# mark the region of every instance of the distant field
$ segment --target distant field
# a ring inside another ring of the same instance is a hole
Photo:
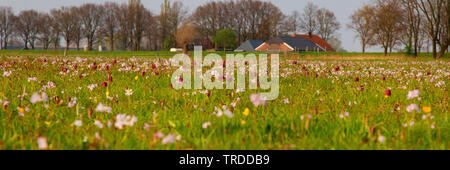
[[[450,65],[448,58],[435,60],[430,57],[406,57],[401,55],[385,57],[378,53],[362,55],[358,53],[291,53],[290,57],[282,57],[280,63],[280,94],[278,98],[262,105],[250,97],[262,91],[258,90],[176,90],[171,87],[170,78],[176,68],[170,66],[169,58],[175,53],[163,52],[90,52],[69,51],[69,57],[54,57],[63,55],[63,51],[19,51],[0,51],[1,72],[0,89],[0,149],[157,149],[301,149],[410,149],[414,150],[429,149],[450,149],[449,95]]]
[[[83,51],[79,51],[69,50],[67,54],[69,56],[87,56],[85,57],[94,56],[120,57],[121,56],[126,57],[130,57],[134,56],[139,57],[171,57],[176,54],[175,52],[163,51],[101,51],[103,52],[95,51],[89,51],[85,52]],[[293,52],[289,52],[288,55],[293,56],[306,57],[304,56],[317,57],[329,56],[340,57],[384,57],[384,53],[366,53],[364,54],[356,52]],[[64,56],[64,51],[62,50],[0,50],[0,56]],[[394,57],[408,57],[403,53],[392,53],[387,56]],[[419,53],[419,58],[431,58],[432,54],[430,53]],[[223,56],[228,53],[235,54],[239,52],[228,52],[218,51],[217,53]],[[448,52],[444,58],[450,58]],[[204,55],[212,52],[203,51]],[[284,53],[280,53],[279,52],[280,56],[284,56]],[[193,54],[193,51],[188,52]]]

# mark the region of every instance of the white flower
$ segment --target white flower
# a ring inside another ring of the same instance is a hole
[[[95,110],[97,112],[104,112],[111,113],[111,109],[112,111],[111,107],[106,106],[101,103],[99,103]]]
[[[77,102],[77,98],[75,97],[73,98],[70,99],[72,100],[68,103],[68,107],[70,107],[70,108],[75,106]]]
[[[96,120],[94,121],[94,125],[95,125],[101,129],[103,128],[103,125],[100,121]]]
[[[206,122],[202,124],[202,128],[205,129],[209,127],[210,125],[211,127],[211,122]]]
[[[93,89],[99,85],[95,84],[90,84],[92,85],[88,85],[87,88],[91,90],[89,91],[93,91]]]
[[[47,138],[43,137],[38,137],[37,141],[38,145],[38,148],[41,149],[48,149]]]
[[[409,91],[407,97],[409,99],[413,99],[419,96],[420,94],[419,90],[412,90],[414,91]]]
[[[31,97],[30,101],[33,105],[34,104],[38,102],[46,102],[48,101],[48,97],[46,93],[44,92],[40,93],[42,94],[40,96],[36,91]]]
[[[162,143],[164,145],[170,143],[175,143],[175,136],[172,134],[171,134],[167,135],[167,136],[163,138]]]
[[[37,79],[36,77],[29,77],[28,80],[28,82],[35,81],[36,83]]]
[[[411,104],[406,108],[407,112],[411,113],[412,112],[415,110],[418,112],[420,112],[420,110],[416,104]]]
[[[124,126],[128,126],[130,127],[134,125],[137,121],[138,120],[136,116],[133,115],[133,116],[128,115],[124,114],[120,114],[116,115],[116,121],[114,125],[115,127],[119,129],[123,129]]]
[[[284,99],[284,104],[289,104],[290,102],[288,98]]]
[[[6,71],[3,73],[3,77],[9,77],[10,76],[12,72],[10,71]]]
[[[265,100],[261,94],[252,94],[251,93],[250,98],[255,107],[258,107],[260,105],[264,106],[266,105],[266,101]]]
[[[378,140],[380,143],[384,143],[385,141],[385,137],[381,135],[379,135]]]
[[[73,124],[75,125],[73,126],[81,127],[82,125],[82,121],[80,120],[76,120]]]
[[[126,97],[127,96],[131,96],[133,94],[133,90],[131,89],[126,89],[125,92]]]

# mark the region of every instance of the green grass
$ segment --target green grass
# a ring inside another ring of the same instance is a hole
[[[446,59],[432,60],[426,57],[393,59],[365,60],[313,59],[306,59],[299,57],[281,59],[280,74],[280,94],[277,100],[268,101],[266,106],[255,107],[248,96],[259,91],[249,90],[238,93],[234,90],[212,90],[208,95],[199,90],[175,90],[170,87],[170,78],[175,69],[165,64],[171,53],[153,52],[68,52],[72,57],[53,57],[61,55],[61,51],[0,51],[1,74],[11,70],[11,75],[1,77],[0,82],[0,100],[10,102],[6,109],[0,108],[0,149],[39,149],[37,141],[39,137],[45,138],[48,144],[48,149],[369,149],[450,149],[450,134],[448,92],[450,62]],[[135,115],[138,120],[133,126],[126,126],[122,129],[115,128],[117,114]],[[34,92],[45,91],[50,101],[31,104],[30,99]],[[215,107],[220,108],[225,105],[233,114],[233,118],[214,116]],[[158,132],[163,133],[165,138],[168,134],[181,137],[173,143],[163,144],[162,139],[157,137]],[[113,109],[110,114],[94,111],[100,102]],[[408,92],[416,89],[420,91],[420,98],[407,99]],[[421,112],[407,112],[406,108],[413,103],[419,106]],[[73,107],[68,107],[68,99],[77,97],[77,104]],[[42,89],[49,81],[55,84],[56,88]],[[130,96],[125,95],[125,88],[133,89],[134,93]],[[392,88],[392,96],[385,97],[385,90]],[[73,126],[76,120],[82,120],[82,127]],[[105,127],[101,129],[94,124],[96,119]],[[431,107],[431,113],[425,113],[423,106]],[[95,62],[100,68],[92,70],[90,65]],[[86,87],[92,84],[99,84],[91,91]],[[108,71],[112,74],[113,82],[108,82]],[[211,126],[202,129],[204,122],[210,122]],[[243,113],[247,107],[251,111],[247,117]],[[235,107],[231,110],[231,104],[238,99]],[[64,67],[68,70],[66,74],[60,73]],[[152,68],[152,63],[159,63],[157,68]],[[27,81],[32,77],[36,77],[37,81]],[[56,96],[61,100],[59,104],[54,100]],[[118,64],[113,64],[113,59],[118,59]],[[101,86],[102,82],[107,82],[107,87]],[[79,78],[79,74],[86,74],[84,78]],[[110,65],[110,69],[106,70],[104,65]],[[18,114],[23,108],[24,116]],[[94,110],[90,118],[89,109]],[[41,62],[45,55],[47,62]],[[80,56],[83,60],[79,60],[74,56]],[[381,80],[384,74],[387,80]],[[437,86],[442,81],[445,85]],[[339,65],[339,71],[334,70]],[[145,69],[145,76],[141,73]]]

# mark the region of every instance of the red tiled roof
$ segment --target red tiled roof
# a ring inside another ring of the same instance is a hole
[[[298,34],[293,34],[292,37],[303,37],[315,43],[319,46],[323,48],[324,51],[329,51],[333,52],[335,51],[333,47],[330,45],[324,40],[318,36],[316,35],[311,35],[313,36]]]

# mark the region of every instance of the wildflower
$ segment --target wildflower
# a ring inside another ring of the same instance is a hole
[[[413,99],[419,96],[420,94],[419,90],[412,90],[414,91],[409,91],[407,97],[409,99]]]
[[[36,91],[31,97],[30,101],[33,105],[34,104],[38,102],[46,102],[48,101],[48,97],[46,93],[44,92],[40,93],[42,94],[40,96]]]
[[[76,120],[73,124],[74,126],[81,127],[82,125],[82,121],[80,120]]]
[[[133,115],[133,116],[128,115],[124,114],[120,114],[116,115],[116,121],[114,125],[115,127],[119,129],[123,129],[124,126],[128,126],[130,127],[134,125],[137,121],[138,120],[136,116]]]
[[[288,98],[284,99],[284,104],[289,104],[290,102]]]
[[[250,98],[255,107],[258,107],[260,105],[264,106],[266,105],[266,101],[265,100],[261,94],[252,94],[251,93]]]
[[[384,143],[385,141],[385,137],[381,135],[378,136],[378,140],[380,143]]]
[[[406,108],[407,112],[411,112],[410,113],[414,111],[415,109],[417,112],[421,112],[420,111],[417,105],[415,104],[411,104]]]
[[[100,121],[96,120],[94,121],[94,125],[95,125],[101,129],[103,128],[103,125]]]
[[[101,103],[99,103],[96,108],[95,111],[98,112],[104,112],[111,113],[111,107],[106,106]]]
[[[432,129],[436,128],[435,127],[434,123],[430,125],[430,128]]]
[[[135,76],[135,80],[138,80],[139,77],[137,76]]]
[[[131,96],[133,94],[133,90],[131,89],[126,89],[125,92],[126,97],[127,96]]]
[[[72,99],[68,102],[68,107],[70,107],[70,108],[75,106],[77,102],[77,98],[75,96],[74,98],[70,98]]]
[[[227,109],[224,111],[224,113],[225,115],[230,118],[233,118],[233,115],[231,111]]]
[[[391,96],[391,89],[390,91],[389,89],[385,91],[385,97],[387,97]]]
[[[105,87],[109,86],[108,85],[107,82],[102,82],[102,86]]]
[[[211,127],[211,122],[206,122],[202,124],[202,128],[205,129],[209,127],[210,125]]]
[[[421,109],[426,113],[430,113],[431,111],[431,107],[425,106]]]
[[[38,137],[37,141],[38,145],[38,148],[41,149],[48,149],[47,138],[43,137]]]
[[[250,112],[251,111],[247,108],[246,107],[243,113],[244,116],[248,116]]]
[[[171,143],[175,143],[175,136],[172,134],[171,134],[167,135],[167,136],[163,138],[162,143],[163,145]]]
[[[245,125],[246,123],[246,121],[245,120],[241,120],[241,125]]]
[[[28,108],[19,107],[17,108],[19,113],[18,112],[19,116],[23,117],[25,112],[29,110]]]
[[[91,90],[89,91],[93,91],[93,89],[99,85],[95,84],[90,84],[92,85],[88,85],[87,88]]]

